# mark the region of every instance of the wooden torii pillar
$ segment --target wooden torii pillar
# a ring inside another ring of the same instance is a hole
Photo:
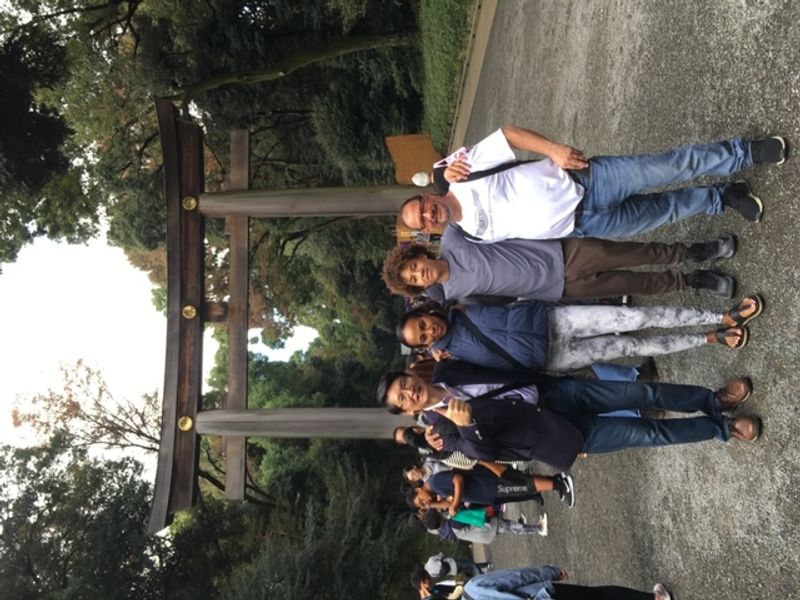
[[[396,214],[402,201],[412,195],[416,189],[404,186],[319,188],[257,191],[249,190],[249,139],[246,131],[231,133],[231,170],[226,192],[204,193],[203,134],[198,124],[180,117],[176,108],[169,100],[155,99],[163,154],[167,219],[167,341],[160,445],[153,502],[147,530],[153,534],[168,525],[176,512],[194,506],[198,493],[199,435],[225,435],[226,457],[226,496],[233,499],[244,498],[246,457],[245,436],[296,438],[322,437],[335,438],[389,439],[395,426],[412,424],[410,418],[394,416],[379,408],[337,408],[247,409],[248,241],[248,217],[380,216]],[[224,409],[201,411],[202,341],[205,322],[228,321],[230,354],[228,395]],[[204,240],[205,218],[225,218],[230,241],[230,296],[225,304],[204,301]]]

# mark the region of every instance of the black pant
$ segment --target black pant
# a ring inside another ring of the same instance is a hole
[[[603,586],[593,587],[559,583],[554,583],[555,591],[554,600],[653,600],[655,595],[651,592],[643,592],[624,587],[616,586]]]
[[[538,499],[540,496],[535,487],[532,476],[509,467],[497,481],[497,488],[495,499],[497,503],[516,502]]]

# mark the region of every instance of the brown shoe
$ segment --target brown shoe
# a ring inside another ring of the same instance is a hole
[[[759,438],[763,430],[763,422],[758,416],[740,416],[742,417],[729,418],[728,423],[731,435],[735,439],[746,442],[754,442]]]
[[[729,380],[724,387],[719,389],[715,394],[723,410],[729,411],[734,409],[748,400],[752,393],[753,389],[752,380],[748,377],[740,377]]]

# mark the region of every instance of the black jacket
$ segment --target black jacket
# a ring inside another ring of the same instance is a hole
[[[548,410],[524,401],[511,391],[500,397],[470,400],[474,424],[466,427],[456,427],[451,421],[432,411],[425,411],[424,419],[436,428],[436,432],[442,437],[445,451],[457,450],[473,458],[485,460],[538,460],[552,465],[561,470],[569,469],[583,446],[583,436],[572,424]],[[453,366],[456,368],[442,368],[435,374],[434,381],[457,387],[461,385],[498,383],[505,384],[514,381],[513,376],[498,376],[495,372],[475,367]],[[542,380],[544,376],[527,376],[534,380]]]

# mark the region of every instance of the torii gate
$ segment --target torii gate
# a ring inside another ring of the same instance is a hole
[[[247,409],[248,243],[248,217],[380,216],[396,214],[402,201],[415,189],[403,186],[379,187],[352,187],[249,191],[249,132],[232,131],[230,179],[227,192],[204,193],[203,133],[196,123],[180,118],[176,107],[166,99],[155,99],[163,154],[167,217],[167,340],[161,435],[154,494],[147,531],[155,533],[168,525],[177,511],[189,508],[196,502],[200,434],[226,436],[226,497],[239,500],[244,497],[246,456],[245,436],[389,439],[395,426],[412,424],[410,418],[394,416],[379,408],[337,408]],[[225,409],[201,411],[202,345],[204,323],[226,321],[229,327],[229,382]],[[227,304],[204,301],[204,230],[206,217],[225,218],[230,241],[230,290]]]

